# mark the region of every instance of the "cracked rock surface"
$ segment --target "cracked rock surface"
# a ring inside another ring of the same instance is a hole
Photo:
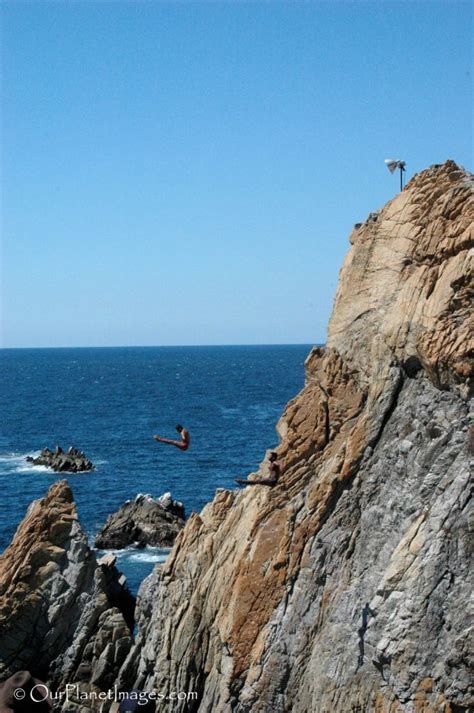
[[[184,518],[185,512],[182,503],[173,500],[171,494],[167,493],[156,500],[150,496],[139,494],[133,502],[128,501],[108,517],[106,522],[97,535],[95,541],[95,547],[103,549],[119,549],[132,545],[143,547],[147,545],[159,547],[170,547],[174,542],[178,533],[184,526],[185,522]]]
[[[471,710],[474,702],[470,686],[467,607],[472,585],[472,540],[469,536],[469,408],[472,385],[472,276],[473,208],[472,177],[450,160],[416,175],[399,195],[352,232],[350,250],[342,268],[326,347],[313,349],[306,362],[306,387],[287,407],[279,423],[281,479],[273,489],[255,486],[240,492],[222,490],[202,512],[191,516],[164,565],[158,566],[142,586],[138,600],[138,637],[120,671],[118,685],[150,690],[199,692],[198,701],[163,703],[159,710],[237,713],[432,712],[452,713]]]
[[[19,671],[27,670],[53,687],[77,684],[80,691],[100,691],[112,685],[131,645],[131,629],[134,602],[111,559],[98,563],[79,524],[71,490],[66,481],[59,481],[51,486],[45,498],[32,503],[11,544],[0,558],[0,681]],[[71,701],[64,711],[82,710]]]
[[[132,639],[130,605],[124,604],[122,584],[110,560],[98,564],[78,523],[71,492],[65,481],[53,485],[43,500],[33,503],[0,562],[0,681],[23,670],[58,687],[77,682],[82,692],[101,692],[113,687],[169,694],[196,691],[196,700],[165,699],[156,705],[161,713],[464,713],[474,710],[469,599],[472,589],[472,505],[469,488],[474,439],[470,418],[473,370],[472,268],[473,264],[473,177],[450,160],[416,175],[399,195],[355,228],[341,273],[325,349],[314,348],[306,360],[306,387],[288,404],[278,424],[280,479],[272,488],[256,485],[240,490],[220,490],[200,514],[193,513],[179,533],[169,557],[141,584],[136,607],[137,638]],[[96,707],[74,699],[60,708],[61,713],[116,712],[108,703]],[[258,473],[268,475],[267,459]]]

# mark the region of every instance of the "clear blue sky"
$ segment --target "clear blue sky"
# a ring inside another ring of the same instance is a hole
[[[398,190],[398,177],[390,175],[383,162],[388,156],[407,160],[407,176],[450,157],[471,170],[472,156],[471,54],[472,26],[470,3],[458,2],[161,3],[157,2],[111,3],[105,2],[8,2],[1,4],[3,60],[2,83],[2,258],[3,346],[129,345],[324,342],[339,271],[353,224],[384,204]]]

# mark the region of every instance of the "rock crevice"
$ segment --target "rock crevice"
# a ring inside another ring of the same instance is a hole
[[[473,701],[468,676],[464,611],[471,585],[468,564],[468,410],[473,374],[469,288],[472,271],[473,202],[471,177],[451,161],[418,174],[395,199],[350,235],[352,246],[342,268],[326,347],[313,349],[306,362],[306,387],[287,407],[279,423],[281,478],[271,490],[255,487],[236,494],[220,492],[199,516],[192,517],[178,538],[168,562],[144,583],[139,598],[139,634],[118,680],[146,688],[199,690],[199,701],[186,710],[265,713],[294,710],[320,713],[467,710]]]
[[[79,523],[71,491],[66,481],[59,481],[50,488],[45,498],[32,503],[11,544],[0,558],[0,678],[4,679],[20,670],[27,670],[54,688],[76,683],[82,691],[101,690],[113,684],[132,644],[134,599],[127,589],[123,578],[115,568],[113,557],[98,564]]]
[[[1,677],[26,669],[56,685],[78,681],[83,690],[136,689],[162,692],[195,691],[197,699],[162,701],[160,712],[285,713],[456,713],[474,708],[466,611],[472,587],[472,550],[468,522],[472,507],[469,485],[473,438],[470,417],[473,372],[472,301],[473,180],[450,160],[416,175],[399,195],[351,232],[351,247],[343,265],[325,348],[315,347],[307,358],[305,388],[288,404],[278,424],[280,479],[272,488],[254,485],[241,491],[220,490],[200,514],[193,514],[180,531],[166,563],[157,566],[140,588],[136,610],[137,638],[132,638],[130,612],[112,562],[97,563],[80,528],[69,488],[62,482],[52,487],[44,500],[34,504],[0,562]],[[78,703],[62,712],[88,713],[89,708]],[[263,478],[268,464],[264,461],[259,472]]]

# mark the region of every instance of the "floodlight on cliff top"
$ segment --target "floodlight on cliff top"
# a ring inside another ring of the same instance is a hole
[[[406,162],[399,159],[394,160],[392,159],[385,159],[385,163],[389,171],[392,173],[398,168],[400,171],[400,190],[404,189],[403,188],[403,174],[405,171]]]

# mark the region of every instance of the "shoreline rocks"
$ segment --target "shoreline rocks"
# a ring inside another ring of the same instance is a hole
[[[115,558],[106,558],[98,562],[79,523],[72,493],[67,481],[61,480],[52,485],[44,498],[31,504],[10,545],[0,557],[0,682],[20,671],[27,670],[46,683],[51,690],[77,683],[78,690],[105,690],[112,687],[133,640],[135,598],[128,591],[124,577],[115,567]],[[68,713],[76,708],[67,707]]]
[[[105,524],[96,537],[94,546],[99,549],[120,549],[133,545],[144,547],[148,545],[158,547],[171,547],[179,533],[185,525],[185,512],[183,504],[177,501],[173,500],[170,493],[166,493],[156,500],[149,495],[139,494],[133,502],[129,501],[108,517]]]
[[[36,457],[30,456],[26,458],[27,462],[36,465],[44,466],[50,468],[56,472],[69,472],[73,473],[93,471],[95,468],[94,464],[87,458],[83,452],[74,447],[70,447],[66,453],[60,446],[56,446],[55,450],[53,451],[46,447],[41,451],[40,455]]]

